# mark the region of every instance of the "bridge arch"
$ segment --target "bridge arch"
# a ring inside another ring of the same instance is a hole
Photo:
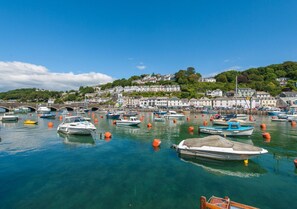
[[[28,108],[29,108],[31,112],[35,112],[36,111],[36,107],[28,106],[24,106]],[[24,107],[22,106],[21,106],[19,107]]]
[[[92,106],[91,111],[96,111],[100,108],[96,107],[93,107]]]
[[[50,111],[57,111],[59,109],[55,107],[50,106],[52,107],[48,107],[52,110]]]
[[[0,106],[0,108],[4,109],[6,111],[4,112],[9,112],[11,110],[9,108],[4,106]]]
[[[58,109],[59,111],[63,109],[66,109],[68,111],[74,111],[74,108],[69,106],[65,106],[61,107]]]

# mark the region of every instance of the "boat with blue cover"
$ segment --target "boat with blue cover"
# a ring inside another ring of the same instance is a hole
[[[228,126],[226,127],[218,127],[214,126],[210,127],[206,126],[200,126],[198,130],[199,133],[203,133],[216,135],[227,136],[248,136],[252,135],[254,127],[250,126],[248,126],[242,127],[239,122],[228,122]]]
[[[53,119],[57,116],[55,114],[51,113],[43,113],[45,114],[41,114],[40,117],[41,118]]]
[[[120,114],[109,112],[106,114],[106,118],[108,119],[112,119],[117,120],[120,118]]]

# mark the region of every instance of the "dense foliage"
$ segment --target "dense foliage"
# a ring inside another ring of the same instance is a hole
[[[248,87],[254,89],[258,91],[265,91],[269,92],[273,96],[277,95],[281,92],[287,90],[296,90],[297,70],[297,62],[288,61],[281,64],[275,64],[264,67],[255,68],[251,68],[247,70],[243,71],[234,71],[234,70],[221,73],[215,76],[217,83],[224,83],[228,82],[231,83],[235,83],[236,76],[238,76],[238,81],[239,87]],[[276,79],[281,77],[285,77],[289,79],[288,83],[282,87]],[[227,89],[222,89],[225,90]]]
[[[59,98],[62,94],[62,92],[54,91],[42,90],[34,88],[29,88],[25,89],[19,89],[13,90],[6,92],[1,92],[0,95],[0,99],[3,100],[15,100],[23,102],[27,101],[32,102],[47,102],[49,98]]]
[[[147,97],[156,96],[162,96],[184,98],[199,98],[208,90],[220,89],[223,91],[235,90],[235,80],[237,75],[238,87],[246,87],[254,89],[258,91],[266,91],[274,96],[283,91],[293,90],[297,90],[296,86],[297,76],[297,62],[288,61],[281,64],[275,64],[264,67],[255,68],[251,68],[244,71],[240,71],[232,70],[221,73],[215,76],[217,83],[199,82],[202,74],[195,72],[194,67],[189,67],[185,70],[182,69],[175,73],[175,80],[166,81],[161,80],[156,83],[146,83],[143,85],[180,85],[181,92],[141,92],[125,93],[124,96],[143,96]],[[63,92],[42,90],[34,88],[26,89],[18,89],[0,93],[0,100],[13,100],[35,102],[46,102],[50,98],[56,99],[55,103],[61,103],[67,101],[82,101],[87,93],[94,93],[94,88],[86,86],[86,87],[81,86],[78,91],[70,90],[63,94]],[[139,76],[133,76],[128,79],[119,79],[101,86],[101,90],[109,89],[118,86],[123,86],[121,87],[136,85],[133,81],[141,79],[147,76],[147,74],[143,74]],[[279,83],[276,79],[281,77],[285,77],[289,79],[286,85],[282,86]],[[150,76],[159,78],[161,74],[153,74]]]

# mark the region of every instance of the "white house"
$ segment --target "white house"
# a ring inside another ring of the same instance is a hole
[[[249,88],[238,88],[237,92],[237,96],[240,97],[251,97],[256,94],[256,90]]]
[[[267,92],[261,91],[257,91],[256,93],[256,97],[261,99],[262,98],[268,98],[272,96]]]
[[[222,90],[218,89],[212,91],[210,90],[206,92],[206,96],[217,97],[222,97],[223,93]]]
[[[200,81],[203,82],[213,82],[211,83],[216,82],[216,79],[213,77],[209,77],[207,78],[201,78]]]

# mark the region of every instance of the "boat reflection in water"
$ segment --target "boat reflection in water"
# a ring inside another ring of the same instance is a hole
[[[243,178],[259,177],[261,175],[267,172],[267,171],[251,160],[249,160],[248,166],[245,166],[243,162],[241,161],[225,161],[210,159],[193,156],[183,155],[179,154],[180,159],[185,162],[198,166],[202,168],[208,172],[213,174],[216,175],[231,176]]]
[[[69,135],[58,132],[58,135],[64,139],[64,143],[72,145],[95,145],[95,141],[92,135]]]

